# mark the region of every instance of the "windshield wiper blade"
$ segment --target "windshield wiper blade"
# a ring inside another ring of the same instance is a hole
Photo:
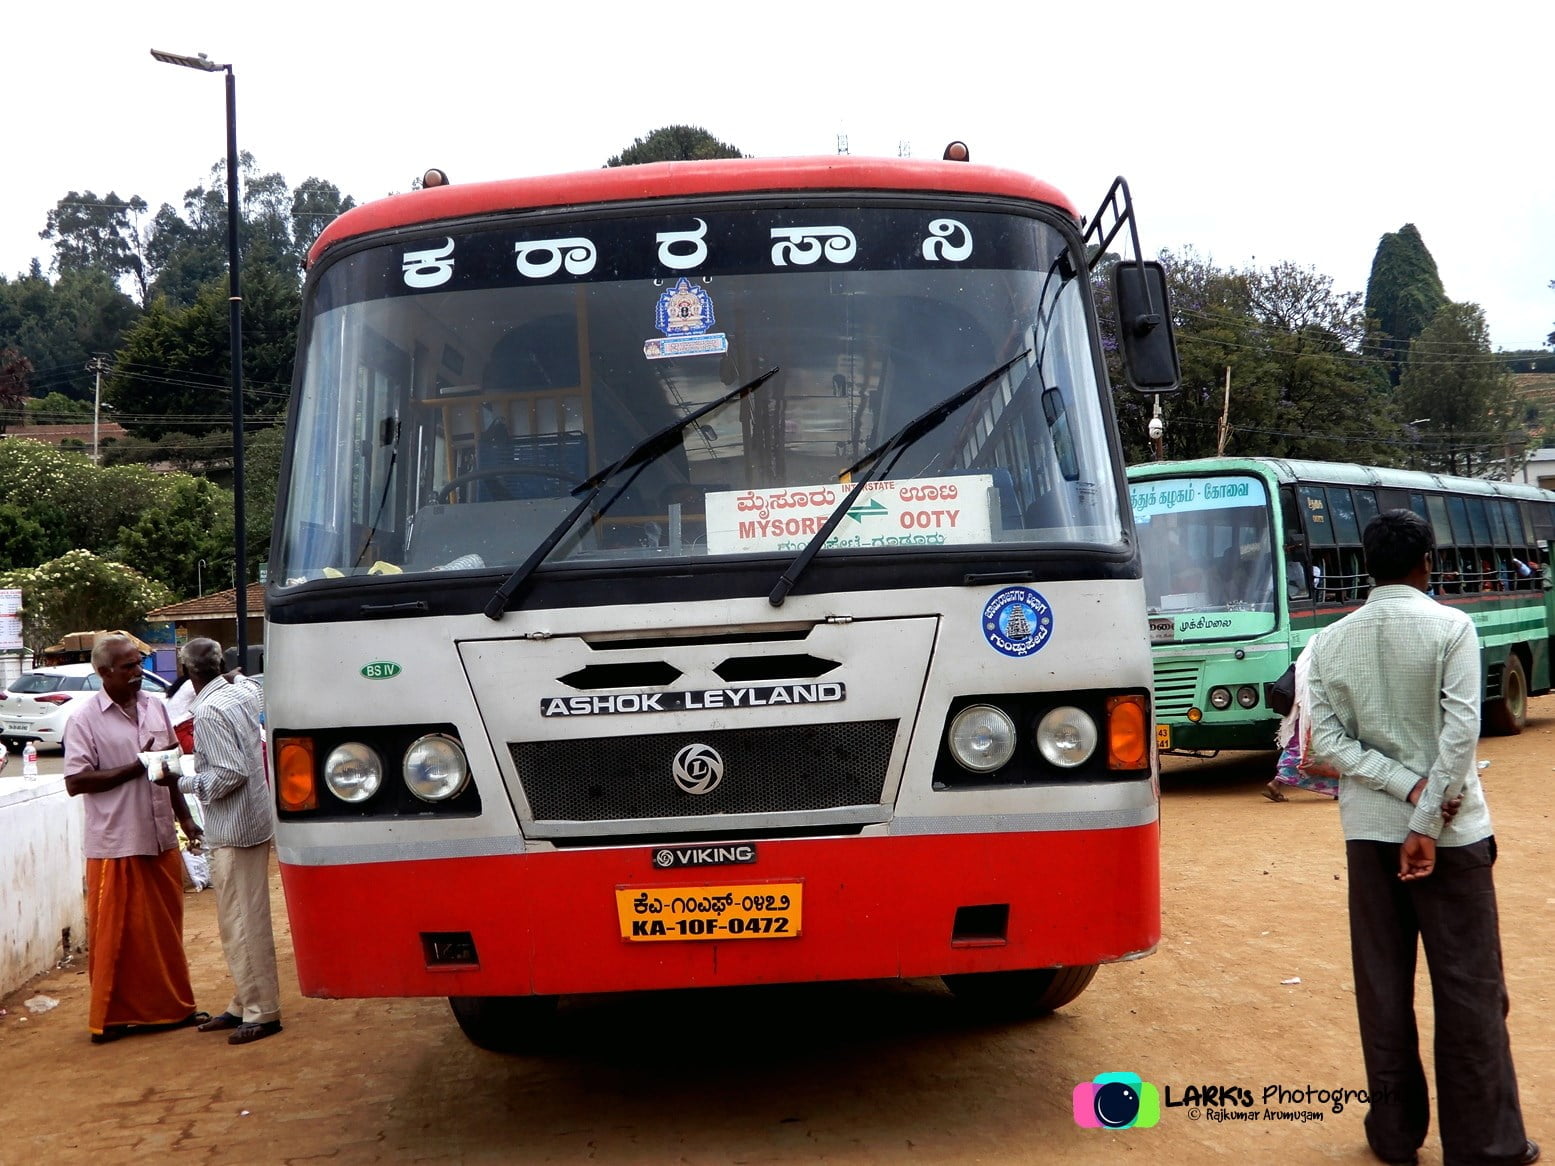
[[[941,424],[965,403],[1004,375],[1019,361],[1030,355],[1029,347],[908,422],[878,446],[863,455],[838,477],[845,478],[868,464],[868,469],[782,574],[769,595],[769,603],[775,607],[781,606],[809,564],[849,510],[865,486],[880,473],[888,472],[909,446]]]
[[[752,393],[780,371],[777,365],[764,373],[641,440],[618,459],[581,482],[569,492],[574,496],[581,496],[577,505],[556,525],[527,558],[496,590],[485,606],[484,613],[493,621],[500,621],[513,596],[592,505],[609,481],[628,469],[638,470],[611,497],[598,513],[602,514],[614,504],[646,465],[680,444],[684,430],[705,415]]]

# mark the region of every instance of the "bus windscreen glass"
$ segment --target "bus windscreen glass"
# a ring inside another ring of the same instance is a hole
[[[652,434],[775,366],[781,371],[745,400],[724,406],[687,428],[677,446],[604,489],[605,514],[581,520],[545,562],[626,564],[719,555],[794,554],[848,491],[838,475],[908,421],[1027,349],[1031,355],[908,448],[841,522],[827,548],[924,552],[977,544],[1060,542],[1116,550],[1124,540],[1104,407],[1087,326],[1082,281],[1061,231],[1029,215],[867,205],[759,204],[753,208],[490,220],[358,247],[325,264],[310,286],[302,370],[292,408],[296,442],[272,577],[286,585],[339,576],[513,567],[523,562],[576,503],[571,488]]]
[[[1154,634],[1157,639],[1194,640],[1250,637],[1272,632],[1276,618],[1269,496],[1263,481],[1249,474],[1143,480],[1130,483],[1130,497],[1140,545],[1149,614],[1172,622],[1171,635]],[[1159,620],[1152,618],[1152,632]]]

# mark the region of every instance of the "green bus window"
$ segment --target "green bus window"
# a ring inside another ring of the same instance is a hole
[[[1299,537],[1304,528],[1301,517],[1301,509],[1297,502],[1293,489],[1288,486],[1281,486],[1279,492],[1279,498],[1286,545],[1299,544]]]
[[[1513,504],[1509,500],[1497,499],[1489,502],[1493,530],[1497,545],[1501,547],[1512,547],[1521,543],[1521,527]]]
[[[1474,541],[1471,529],[1466,501],[1462,496],[1448,496],[1447,501],[1453,536],[1452,543],[1465,547],[1471,545]]]
[[[1446,501],[1440,495],[1431,495],[1427,499],[1430,520],[1436,545],[1440,547],[1451,547],[1455,541],[1448,516]]]
[[[1300,486],[1298,490],[1309,540],[1314,545],[1332,545],[1334,541],[1333,529],[1324,492],[1320,487]]]
[[[1482,548],[1489,547],[1494,542],[1485,499],[1474,497],[1467,499],[1467,504],[1473,540],[1476,546]]]
[[[1353,492],[1354,496],[1357,521],[1363,534],[1367,525],[1378,516],[1379,512],[1376,496],[1372,490],[1358,489]]]
[[[1536,540],[1531,506],[1527,503],[1513,503],[1519,515],[1523,537],[1521,541],[1526,546],[1532,546]]]
[[[1361,534],[1357,519],[1356,508],[1349,489],[1341,487],[1329,487],[1327,493],[1335,540],[1341,545],[1359,545],[1361,541]]]

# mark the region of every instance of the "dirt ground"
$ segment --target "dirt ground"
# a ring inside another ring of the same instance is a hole
[[[565,1001],[567,1052],[539,1058],[506,1058],[468,1046],[441,1000],[325,1001],[298,997],[282,899],[275,885],[286,1031],[247,1048],[189,1030],[93,1046],[87,1042],[84,961],[73,961],[7,998],[0,1026],[0,1164],[175,1160],[214,1163],[800,1162],[1368,1162],[1359,1107],[1264,1099],[1265,1089],[1362,1089],[1347,945],[1343,848],[1334,805],[1307,794],[1276,805],[1257,796],[1273,756],[1240,754],[1211,761],[1169,760],[1163,784],[1163,944],[1150,959],[1104,968],[1084,995],[1050,1019],[995,1027],[972,1023],[935,981],[825,985],[590,998]],[[1497,870],[1515,1057],[1530,1136],[1555,1140],[1555,1021],[1549,789],[1555,768],[1555,696],[1534,700],[1530,727],[1520,738],[1483,740],[1480,754],[1501,852]],[[1163,1106],[1156,1128],[1111,1132],[1075,1126],[1071,1090],[1100,1072],[1133,1070],[1180,1104],[1193,1086],[1245,1087],[1255,1095],[1260,1121],[1216,1121],[1217,1107]],[[227,998],[211,893],[187,896],[186,936],[200,1005],[215,1012]],[[22,1002],[40,992],[61,1002],[36,1016]],[[1430,1004],[1421,974],[1421,1036],[1430,1041]],[[1441,1162],[1434,1131],[1421,1160]]]

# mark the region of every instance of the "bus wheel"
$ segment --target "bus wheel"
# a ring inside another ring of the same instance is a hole
[[[1521,732],[1526,723],[1528,690],[1525,670],[1519,657],[1514,653],[1510,653],[1503,668],[1500,697],[1486,708],[1488,725],[1494,732],[1504,735],[1515,735]]]
[[[955,996],[977,1012],[1003,1019],[1017,1019],[1043,1015],[1072,1001],[1080,995],[1097,973],[1097,965],[1011,971],[946,975],[941,978]]]
[[[558,998],[554,996],[520,996],[516,997],[450,997],[449,1001],[454,1017],[465,1036],[478,1047],[498,1053],[533,1053],[543,1051],[555,1036]]]

